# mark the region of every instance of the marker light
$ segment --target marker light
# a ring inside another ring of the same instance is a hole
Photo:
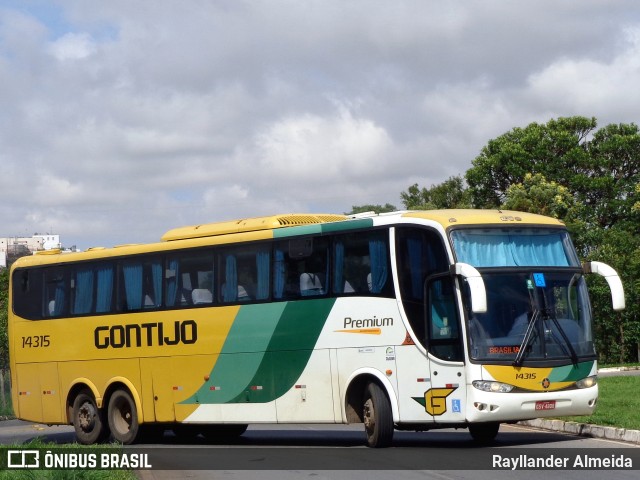
[[[471,383],[474,387],[482,391],[496,393],[507,393],[513,390],[514,386],[507,384],[499,382],[493,381],[488,381],[476,380]]]
[[[593,386],[597,385],[597,375],[593,375],[595,376],[590,376],[580,380],[575,383],[576,387],[580,389],[593,387]]]

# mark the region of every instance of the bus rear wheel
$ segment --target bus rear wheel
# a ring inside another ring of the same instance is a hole
[[[499,430],[500,424],[499,422],[489,422],[487,423],[477,423],[469,425],[469,432],[474,440],[476,442],[480,444],[488,444],[492,443],[497,435]]]
[[[72,412],[74,428],[78,442],[85,445],[90,445],[106,437],[107,432],[102,411],[98,408],[95,400],[92,394],[88,390],[83,390],[74,399]]]
[[[135,440],[138,434],[139,429],[138,416],[134,401],[129,393],[123,390],[117,390],[111,397],[109,401],[108,412],[108,421],[112,436],[115,440],[124,444],[132,444]]]
[[[379,448],[386,447],[391,444],[394,432],[394,427],[390,402],[386,394],[378,384],[374,383],[369,383],[364,393],[363,414],[363,420],[368,447]]]

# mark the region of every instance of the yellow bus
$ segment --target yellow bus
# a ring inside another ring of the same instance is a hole
[[[13,405],[17,418],[48,424],[73,424],[79,443],[90,444],[109,437],[125,444],[143,440],[145,432],[172,428],[178,435],[239,436],[253,423],[363,423],[368,446],[388,447],[396,430],[424,430],[453,427],[468,428],[474,439],[488,442],[497,435],[500,423],[547,416],[592,414],[598,397],[596,354],[593,341],[592,316],[584,275],[593,272],[607,277],[615,310],[624,308],[623,286],[614,270],[599,262],[581,265],[564,224],[554,219],[515,211],[439,210],[356,216],[289,214],[180,228],[167,232],[158,243],[92,249],[79,253],[48,252],[19,259],[11,268],[9,326]]]

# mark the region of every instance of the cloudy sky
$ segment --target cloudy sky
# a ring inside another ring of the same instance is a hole
[[[521,1],[357,0],[0,0],[0,236],[59,233],[65,245],[89,246],[156,241],[168,229],[178,226],[289,212],[346,212],[354,205],[390,202],[401,208],[399,193],[415,182],[426,187],[465,172],[486,142],[516,127],[568,115],[596,116],[600,125],[640,121],[640,5],[636,1],[554,0]]]

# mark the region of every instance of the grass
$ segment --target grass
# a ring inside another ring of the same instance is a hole
[[[602,377],[598,378],[599,388],[599,399],[595,413],[589,416],[569,417],[563,417],[562,420],[605,426],[609,426],[628,429],[640,430],[640,396],[640,376],[617,376],[613,377]]]
[[[87,470],[83,469],[63,470],[48,470],[43,468],[35,470],[8,470],[0,471],[0,480],[16,479],[33,480],[65,480],[69,479],[80,480],[132,480],[137,479],[136,475],[131,471],[122,469],[118,470]],[[7,445],[2,445],[2,449],[18,448],[22,450],[27,449],[50,449],[55,452],[60,453],[65,450],[76,451],[86,449],[95,453],[97,447],[102,453],[106,450],[120,451],[123,447],[117,444],[109,445],[89,446],[85,446],[77,444],[65,444],[65,445],[43,442],[38,439],[26,443]]]
[[[0,389],[2,389],[4,394],[4,400],[5,404],[0,400],[0,417],[7,416],[13,416],[13,412],[11,396],[11,392],[8,372],[5,372],[4,375],[5,381],[4,385],[0,385]]]

